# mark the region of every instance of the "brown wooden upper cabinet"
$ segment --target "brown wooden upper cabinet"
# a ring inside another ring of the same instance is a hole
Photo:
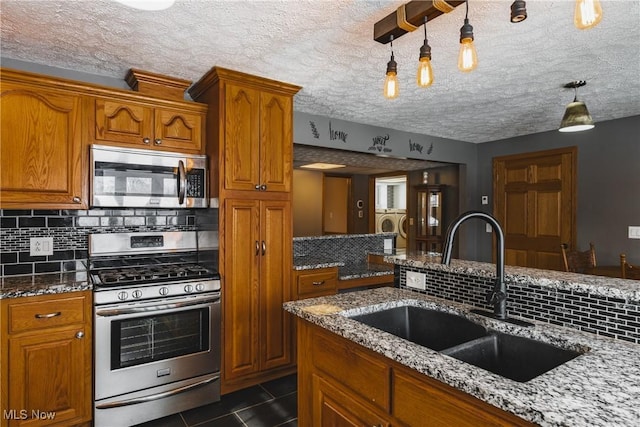
[[[293,96],[300,87],[217,67],[216,66],[189,90],[194,100],[216,106],[215,111],[209,116],[208,127],[209,138],[207,152],[213,161],[212,170],[219,168],[219,173],[211,178],[215,181],[209,187],[221,191],[282,192],[287,193],[291,191],[292,173],[293,127]]]
[[[95,120],[95,141],[98,143],[128,146],[132,148],[153,149],[191,153],[199,153],[203,152],[204,134],[204,125],[206,118],[206,107],[193,103],[186,103],[178,108],[173,108],[136,102],[127,100],[103,98],[95,98],[93,116]]]
[[[60,89],[55,81],[42,76],[26,74],[11,70],[3,69],[0,99],[1,132],[0,183],[0,206],[4,209],[81,209],[87,207],[86,186],[82,174],[83,169],[82,112],[82,98],[80,94]]]

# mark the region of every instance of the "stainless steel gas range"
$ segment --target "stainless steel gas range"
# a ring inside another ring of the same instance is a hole
[[[94,286],[94,380],[94,418],[96,427],[129,426],[220,400],[220,278],[216,271],[198,262],[197,232],[143,232],[137,233],[94,234],[89,236],[89,273]]]

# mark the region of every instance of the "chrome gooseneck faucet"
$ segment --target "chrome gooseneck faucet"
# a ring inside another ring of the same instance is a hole
[[[481,211],[470,211],[462,214],[448,227],[441,263],[446,265],[450,264],[454,238],[457,230],[462,223],[471,218],[480,218],[491,225],[496,235],[496,278],[493,290],[488,293],[487,298],[487,302],[494,305],[494,316],[498,319],[507,319],[506,306],[506,298],[507,296],[506,285],[504,281],[504,233],[499,223],[493,216]]]

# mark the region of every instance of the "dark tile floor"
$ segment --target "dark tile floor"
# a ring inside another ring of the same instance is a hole
[[[297,427],[297,375],[293,375],[275,380],[222,396],[221,401],[177,414],[140,424],[136,427],[258,427]]]

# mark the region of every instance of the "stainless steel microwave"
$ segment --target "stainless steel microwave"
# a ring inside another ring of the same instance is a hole
[[[182,154],[178,153],[97,145],[91,145],[90,152],[91,176],[90,183],[91,207],[138,207],[161,208],[206,208],[208,204],[208,180],[207,157],[203,155]]]

